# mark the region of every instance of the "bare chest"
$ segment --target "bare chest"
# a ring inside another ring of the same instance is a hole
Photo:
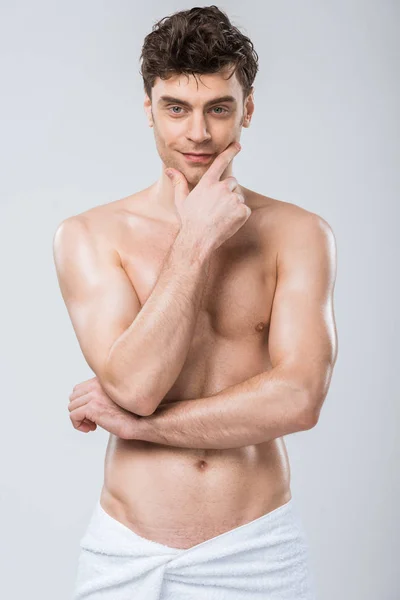
[[[194,340],[208,336],[221,339],[232,340],[264,335],[268,331],[273,300],[276,284],[276,251],[272,243],[269,244],[258,227],[255,225],[229,239],[213,253],[195,329]],[[143,223],[141,228],[135,227],[134,235],[130,228],[132,223],[126,222],[126,229],[132,233],[119,236],[119,251],[123,266],[135,289],[142,305],[146,302],[156,284],[165,260],[175,239],[177,232],[173,227],[156,223]]]

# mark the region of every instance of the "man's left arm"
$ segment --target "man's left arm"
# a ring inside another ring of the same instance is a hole
[[[272,368],[209,397],[161,404],[153,414],[137,420],[133,438],[172,446],[190,448],[232,448],[261,443],[298,431],[310,429],[318,422],[320,412],[329,387],[337,354],[337,335],[333,304],[333,298],[336,275],[336,244],[332,230],[326,221],[314,213],[303,210],[282,235],[277,258],[277,285],[273,302],[268,343]]]

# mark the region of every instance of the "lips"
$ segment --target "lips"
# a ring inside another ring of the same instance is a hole
[[[204,163],[209,161],[213,155],[214,154],[207,154],[203,153],[203,154],[182,153],[185,158],[189,161],[191,162],[195,162]]]

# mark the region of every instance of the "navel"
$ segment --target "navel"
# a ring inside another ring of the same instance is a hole
[[[200,470],[204,470],[207,466],[207,462],[203,460],[199,460],[196,464],[197,466]]]

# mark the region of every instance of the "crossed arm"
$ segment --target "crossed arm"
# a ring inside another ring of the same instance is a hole
[[[210,397],[178,401],[160,405],[152,414],[141,418],[122,408],[104,394],[102,399],[86,403],[92,412],[83,409],[79,402],[79,385],[72,397],[73,406],[112,433],[116,421],[122,425],[121,437],[187,448],[231,448],[260,443],[295,432],[311,428],[317,423],[322,405],[328,391],[337,353],[337,337],[333,307],[333,295],[336,272],[336,251],[333,233],[328,224],[318,216],[311,213],[296,222],[296,229],[291,231],[291,238],[283,243],[277,258],[278,281],[272,308],[269,338],[269,347],[272,369],[225,389]],[[114,424],[110,417],[115,414]]]
[[[210,397],[180,401],[159,406],[153,414],[140,419],[138,428],[133,427],[134,438],[167,445],[189,448],[226,449],[262,443],[294,432],[310,428],[313,424],[313,416],[305,391],[294,386],[284,374],[279,377],[276,370],[257,375],[239,384],[229,387]]]

